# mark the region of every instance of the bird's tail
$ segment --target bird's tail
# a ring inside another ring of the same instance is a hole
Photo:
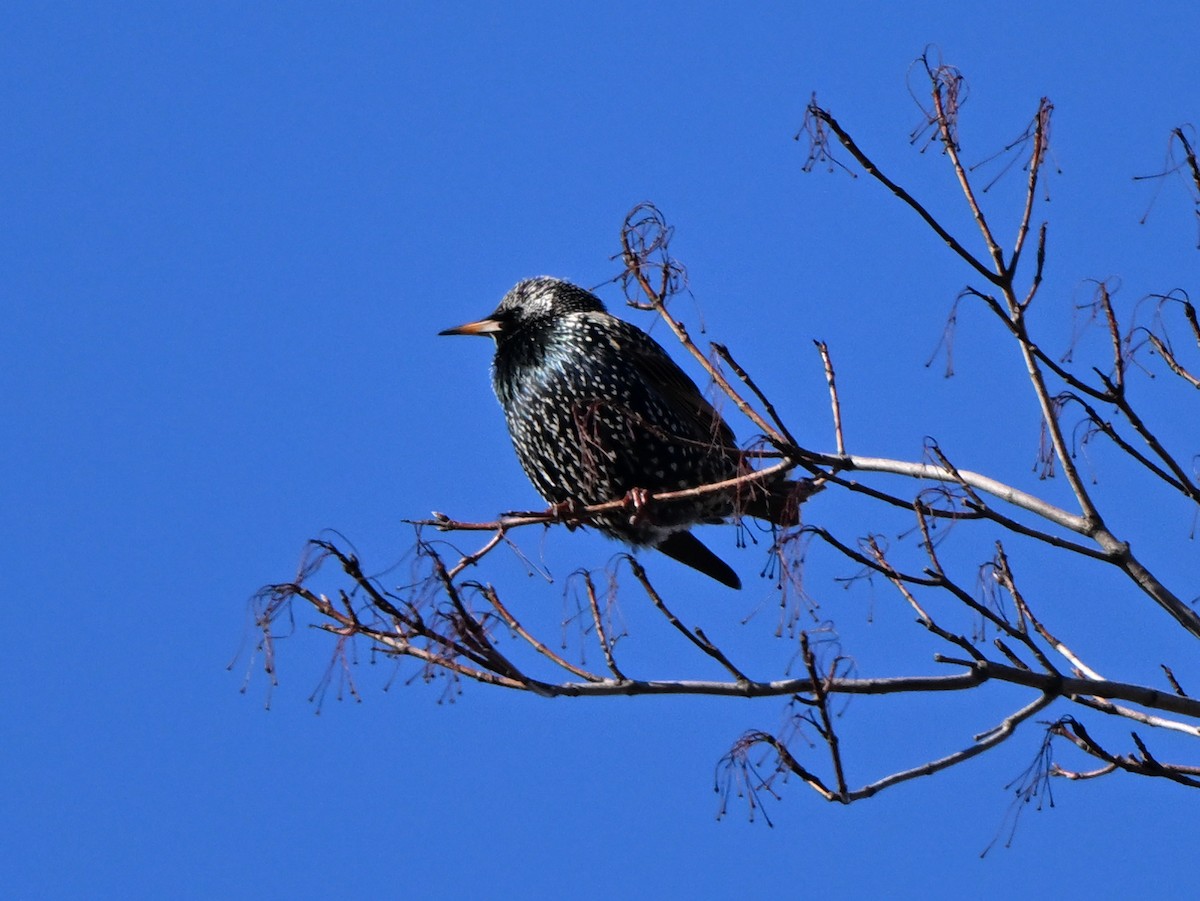
[[[685,530],[671,533],[656,545],[657,550],[733,589],[741,589],[741,581],[737,574],[722,560],[693,535]]]
[[[800,509],[805,500],[824,488],[823,484],[811,479],[791,480],[780,480],[763,485],[755,485],[746,490],[745,495],[737,497],[737,506],[740,513],[786,528],[797,526],[801,522]]]

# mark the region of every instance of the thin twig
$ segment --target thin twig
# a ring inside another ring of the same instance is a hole
[[[961,189],[984,239],[991,259],[995,276],[1001,280],[995,283],[1001,284],[1005,278],[1010,276],[1005,265],[1002,252],[975,197],[973,188],[958,155],[958,144],[951,132],[951,123],[945,107],[942,91],[942,83],[938,76],[940,70],[931,70],[927,67],[933,86],[932,97],[936,116],[935,121],[940,133],[943,146],[950,160]]]
[[[835,373],[827,346],[824,341],[813,341],[818,349],[822,359],[830,396],[837,452],[840,455],[845,455],[845,446],[839,396],[837,391]]]
[[[713,341],[711,347],[733,370],[740,380],[749,388],[759,401],[781,434],[789,444],[795,447],[799,447],[799,443],[795,440],[778,414],[774,406],[746,371],[733,357],[727,346]]]
[[[1016,271],[1029,228],[1036,195],[1037,182],[1047,144],[1046,137],[1053,106],[1045,96],[1040,101],[1038,111],[1035,115],[1032,155],[1028,166],[1029,172],[1024,206],[1015,244],[1006,270],[1011,273]],[[1039,241],[1039,257],[1043,256],[1045,229],[1043,224]],[[1041,266],[1039,262],[1037,281],[1040,281]],[[1022,306],[1029,305],[1027,299]]]
[[[1115,704],[1105,699],[1081,696],[1074,698],[1077,703],[1108,714],[1125,718],[1150,726],[1183,733],[1193,737],[1200,738],[1200,725],[1185,723],[1176,720],[1172,720],[1135,710],[1125,706]]]
[[[598,640],[601,646],[608,668],[619,681],[624,683],[629,681],[616,664],[613,652],[613,645],[606,632],[602,615],[591,575],[586,570],[580,574],[584,582],[590,609]],[[592,682],[593,685],[607,683],[598,683]]]
[[[829,679],[833,678],[832,673],[826,677],[821,677],[817,671],[815,658],[806,632],[801,632],[801,642],[803,659],[811,684],[810,692],[821,718],[820,729],[823,738],[829,750],[837,784],[838,796],[844,798],[849,794],[840,750],[840,743],[829,712],[829,698],[825,687]]]
[[[568,661],[529,633],[501,601],[494,587],[489,585],[483,587],[483,594],[501,617],[509,628],[527,642],[538,653],[556,665],[580,677],[592,682],[601,682],[604,678]]]
[[[861,149],[849,134],[829,112],[811,103],[807,111],[830,128],[864,170],[883,185],[921,217],[924,222],[957,254],[983,277],[999,285],[999,277],[965,248],[909,193],[885,175]]]
[[[894,773],[851,793],[850,798],[854,800],[870,797],[885,789],[900,783],[941,771],[966,761],[1001,743],[1013,734],[1018,725],[1047,707],[1055,698],[1051,695],[1042,695],[1007,717],[995,727],[980,735],[973,744],[956,752],[916,767]]]
[[[655,606],[675,629],[683,635],[695,646],[722,665],[740,684],[750,684],[749,678],[729,660],[727,656],[709,640],[699,628],[693,632],[684,626],[665,604],[660,595],[652,586],[644,569],[638,561],[631,556],[626,555],[625,559],[630,565],[634,575]]]

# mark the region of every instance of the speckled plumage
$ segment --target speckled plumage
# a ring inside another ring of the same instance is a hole
[[[678,490],[735,477],[739,472],[739,455],[732,431],[691,380],[653,339],[631,324],[610,315],[596,295],[567,282],[546,276],[518,282],[489,317],[441,334],[487,334],[497,341],[492,378],[519,461],[538,492],[550,503],[597,504],[626,497],[633,488],[652,494]],[[695,523],[720,521],[735,512],[730,494],[715,494],[689,501],[655,504],[643,516],[624,510],[594,518],[593,524],[604,533],[635,545],[654,547],[732,587],[741,587],[736,574],[686,530]],[[782,523],[787,494],[781,483],[759,492],[778,502],[750,512]]]

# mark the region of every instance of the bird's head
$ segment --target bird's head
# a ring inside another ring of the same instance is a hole
[[[499,342],[505,337],[531,326],[546,324],[571,313],[582,312],[606,312],[605,306],[594,294],[564,280],[546,276],[540,276],[521,281],[506,294],[494,312],[485,318],[442,331],[439,335],[480,335],[491,336]]]

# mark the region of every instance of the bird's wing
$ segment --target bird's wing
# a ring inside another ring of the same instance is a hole
[[[636,327],[614,317],[619,324],[618,339],[626,343],[631,351],[629,358],[640,370],[644,377],[643,381],[660,391],[667,406],[685,417],[687,425],[694,427],[694,437],[700,440],[712,440],[726,447],[736,448],[736,439],[732,430],[717,411],[705,398],[693,380],[685,373],[656,341]]]

